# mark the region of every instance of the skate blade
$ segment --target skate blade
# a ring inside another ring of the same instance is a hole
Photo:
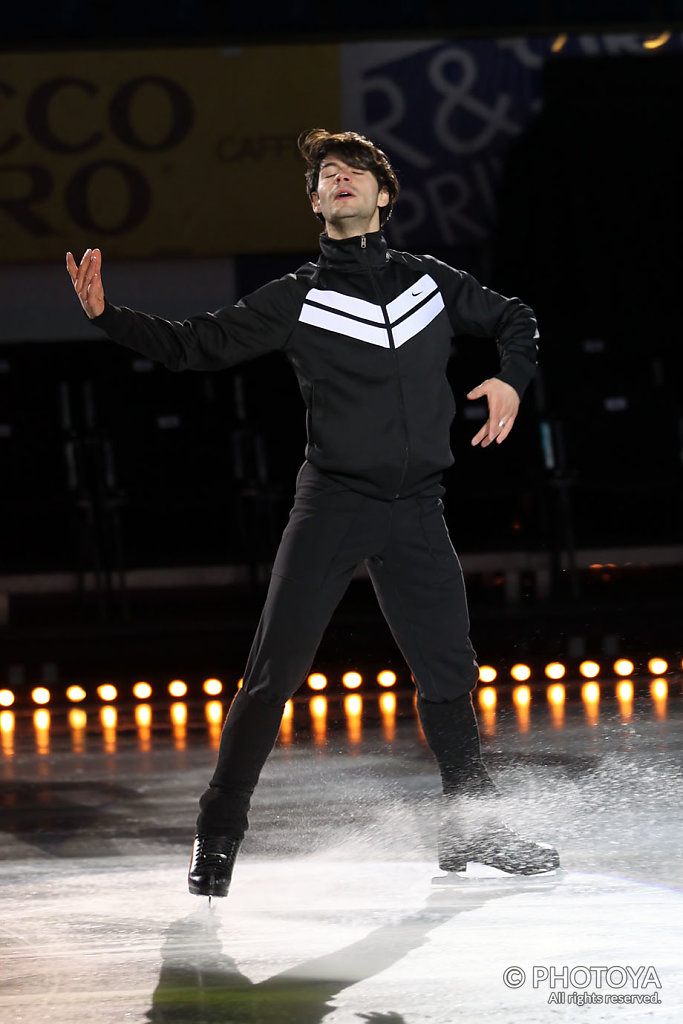
[[[190,886],[188,889],[189,894],[206,898],[210,901],[210,906],[212,900],[224,898],[227,896],[227,892],[215,892],[217,891],[209,892],[205,891],[197,887]]]
[[[500,884],[509,885],[522,884],[530,885],[547,881],[556,881],[568,875],[566,870],[558,867],[547,871],[531,874],[519,874],[506,872],[494,867],[476,862],[468,862],[466,870],[459,872],[449,872],[432,878],[432,885],[445,887],[462,885],[466,886],[475,884],[490,885]]]

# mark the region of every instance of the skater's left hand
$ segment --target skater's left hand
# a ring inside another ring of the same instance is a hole
[[[474,446],[480,444],[483,448],[495,441],[499,444],[507,437],[514,423],[520,404],[519,396],[512,386],[496,378],[486,380],[467,394],[467,399],[475,400],[486,396],[488,405],[489,415],[486,423],[470,442]]]

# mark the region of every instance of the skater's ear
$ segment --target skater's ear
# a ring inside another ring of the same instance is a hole
[[[379,190],[377,202],[377,207],[381,209],[385,208],[389,205],[391,198],[388,189],[385,187],[381,187]]]

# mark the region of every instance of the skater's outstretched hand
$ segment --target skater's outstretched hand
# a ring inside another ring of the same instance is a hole
[[[473,400],[483,397],[487,399],[489,415],[486,423],[474,437],[470,443],[474,446],[480,444],[483,448],[495,441],[499,444],[507,437],[514,423],[520,404],[519,396],[512,386],[496,378],[490,378],[468,393],[467,398]]]
[[[101,276],[102,253],[99,248],[86,250],[78,267],[71,252],[66,253],[66,267],[85,314],[91,319],[101,314],[105,307],[104,291]]]

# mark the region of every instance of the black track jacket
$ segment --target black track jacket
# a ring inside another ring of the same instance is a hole
[[[535,371],[537,327],[533,311],[516,298],[506,298],[480,285],[474,278],[428,255],[414,255],[388,249],[381,231],[341,240],[320,236],[320,258],[250,294],[231,307],[174,322],[107,303],[103,313],[92,321],[116,341],[174,370],[219,370],[276,350],[282,350],[294,368],[307,411],[307,460],[321,471],[361,493],[388,501],[438,487],[441,473],[454,462],[450,447],[450,427],[455,407],[446,372],[453,334],[496,338],[501,362],[500,379],[512,385],[521,397]]]

